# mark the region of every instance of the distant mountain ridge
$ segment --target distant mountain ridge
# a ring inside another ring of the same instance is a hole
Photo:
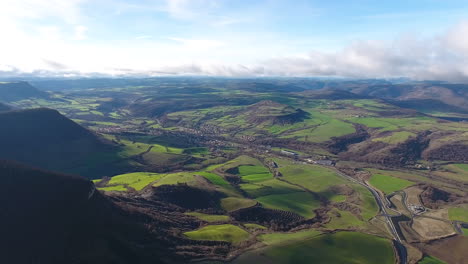
[[[468,85],[456,84],[434,84],[429,83],[425,84],[419,84],[407,85],[409,84],[392,85],[370,86],[366,88],[351,89],[352,92],[387,99],[392,99],[402,101],[432,100],[439,101],[447,105],[461,109],[468,112]]]
[[[401,83],[393,83],[389,81],[379,80],[330,81],[310,81],[306,86],[308,89],[298,94],[304,95],[312,99],[328,99],[332,100],[376,98],[385,100],[390,103],[401,107],[414,109],[418,111],[427,112],[447,112],[468,114],[468,84],[453,84],[435,81],[413,82],[409,81]]]

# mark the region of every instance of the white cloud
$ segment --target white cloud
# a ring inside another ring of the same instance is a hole
[[[215,0],[165,0],[166,4],[165,11],[169,13],[173,17],[178,19],[187,20],[199,18],[200,16],[204,15],[212,9],[218,6]]]
[[[306,54],[292,56],[298,51],[293,42],[280,35],[257,34],[242,32],[232,33],[228,31],[225,35],[215,36],[206,35],[202,37],[190,36],[166,38],[162,36],[143,35],[124,42],[112,42],[72,41],[86,39],[87,28],[81,20],[80,4],[83,0],[2,0],[0,4],[0,35],[7,36],[0,41],[0,69],[2,75],[9,74],[14,75],[26,73],[75,76],[93,73],[120,75],[150,75],[173,74],[240,76],[337,76],[363,78],[408,77],[416,79],[435,79],[468,82],[468,21],[462,22],[452,27],[445,32],[433,37],[421,37],[413,35],[404,35],[392,41],[357,41],[340,50],[329,52],[314,50]],[[167,12],[179,19],[195,19],[216,9],[216,1],[200,0],[167,0]],[[58,26],[26,24],[24,20],[45,18],[52,17],[64,21]],[[243,20],[230,20],[227,16],[218,21],[220,26],[236,23]]]
[[[58,18],[68,23],[73,24],[77,22],[81,16],[80,10],[79,6],[87,0],[2,0],[0,3],[0,15],[4,18],[16,19],[20,18],[23,19],[40,19],[46,17],[53,17]]]
[[[326,53],[315,51],[303,57],[285,57],[266,60],[261,64],[265,67],[267,75],[306,76],[338,76],[362,78],[407,77],[418,79],[435,79],[468,82],[468,23],[463,22],[450,29],[446,34],[430,38],[421,38],[404,36],[391,42],[377,41],[358,41],[340,51],[332,53]]]
[[[172,40],[180,44],[182,44],[184,49],[189,50],[197,51],[204,50],[209,50],[223,46],[225,44],[222,42],[217,40],[201,39],[189,39],[172,37],[167,39]]]
[[[455,52],[459,52],[461,53],[468,54],[468,21],[464,21],[457,25],[451,29],[442,37],[442,41],[444,45],[445,45]]]
[[[88,28],[84,26],[80,25],[79,26],[75,26],[74,31],[74,39],[77,40],[83,40],[87,38],[87,36],[86,34],[88,30]]]
[[[135,39],[140,40],[150,39],[153,37],[149,35],[142,35],[140,36],[135,37]]]
[[[236,18],[226,17],[222,17],[215,20],[211,23],[212,26],[219,27],[227,26],[237,24],[243,23],[250,22],[250,19],[244,18]]]

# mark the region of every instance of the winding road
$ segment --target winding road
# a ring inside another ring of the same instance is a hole
[[[390,202],[387,200],[384,202],[382,198],[379,194],[377,190],[365,183],[357,180],[350,176],[340,171],[335,168],[331,168],[338,174],[354,183],[362,185],[372,193],[379,207],[380,213],[379,215],[385,217],[385,221],[394,239],[394,243],[397,250],[399,256],[400,264],[407,264],[407,251],[405,247],[402,243],[402,240],[391,218],[393,217],[397,217],[401,215],[400,213],[390,208],[389,207]],[[396,215],[391,215],[387,213],[387,209],[397,213]]]

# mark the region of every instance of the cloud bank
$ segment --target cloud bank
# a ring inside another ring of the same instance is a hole
[[[302,56],[290,56],[267,58],[252,64],[232,64],[195,62],[189,63],[171,64],[146,63],[145,69],[131,68],[114,68],[110,65],[100,70],[89,71],[62,66],[68,62],[61,62],[51,59],[44,58],[45,68],[34,69],[31,73],[48,75],[52,76],[69,75],[76,76],[94,73],[117,76],[130,76],[134,75],[145,76],[172,75],[244,76],[331,76],[362,78],[387,78],[406,77],[419,80],[442,80],[456,82],[468,82],[468,22],[466,21],[453,27],[441,35],[429,38],[417,38],[410,36],[403,36],[391,42],[379,41],[357,41],[342,50],[332,53],[314,51]],[[222,44],[216,41],[193,41],[174,38],[177,42],[181,42],[182,48],[191,49],[191,44],[199,48],[205,45],[209,48],[215,49]],[[7,76],[9,71],[13,75],[24,74],[21,69],[9,64],[11,70],[7,70],[7,66],[3,67],[2,75]],[[119,53],[118,49],[113,51]]]
[[[303,57],[287,57],[270,59],[263,63],[266,75],[295,76],[337,76],[361,78],[384,78],[407,77],[419,80],[443,80],[457,82],[468,82],[468,22],[464,21],[438,36],[427,38],[417,38],[413,36],[403,36],[391,42],[377,41],[358,41],[340,51],[333,53],[313,52]]]
[[[56,0],[5,0],[0,5],[0,77],[22,77],[29,76],[50,77],[196,75],[244,77],[262,76],[315,77],[390,78],[405,77],[418,80],[440,80],[468,83],[468,21],[463,21],[432,37],[407,34],[390,41],[374,40],[357,40],[347,46],[330,51],[316,50],[312,44],[306,53],[294,54],[296,43],[281,34],[271,38],[268,34],[257,36],[243,32],[234,32],[221,36],[155,36],[140,34],[124,40],[113,40],[93,39],[94,29],[92,25],[86,25],[86,14],[82,14],[82,4],[91,1],[81,0],[60,1]],[[207,20],[205,26],[221,27],[243,22],[243,18],[221,17],[215,14],[220,2],[213,0],[160,0],[157,9],[166,12],[167,16],[182,21],[200,21],[204,17],[217,18],[216,23]],[[33,22],[45,18],[55,21],[31,26]]]

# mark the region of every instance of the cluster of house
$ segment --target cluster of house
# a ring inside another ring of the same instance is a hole
[[[126,128],[115,126],[101,126],[96,128],[95,127],[95,131],[99,133],[110,133],[108,134],[115,133],[119,133],[126,132],[129,130]]]
[[[299,155],[299,154],[292,151],[286,150],[281,150],[280,152],[283,154],[295,157],[298,157]]]
[[[426,210],[424,206],[419,205],[409,204],[408,207],[412,212],[413,214],[418,215],[424,213]]]
[[[306,158],[305,161],[312,164],[316,164],[326,166],[335,166],[336,162],[332,160],[328,159],[325,159],[315,160],[311,158]],[[285,155],[292,156],[296,159],[299,157],[299,154],[295,152],[287,150],[281,150],[280,152]]]

